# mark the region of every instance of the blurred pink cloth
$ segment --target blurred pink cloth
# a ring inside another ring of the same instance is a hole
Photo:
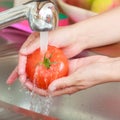
[[[4,39],[5,41],[10,42],[18,42],[16,43],[20,42],[18,43],[23,43],[27,38],[30,34],[30,33],[23,31],[12,27],[8,27],[2,30],[0,30],[0,37]]]
[[[5,10],[5,8],[0,8],[0,12]]]

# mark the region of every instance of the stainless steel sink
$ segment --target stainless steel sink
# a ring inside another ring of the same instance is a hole
[[[53,117],[57,118],[61,120],[120,120],[120,83],[107,83],[103,85],[99,85],[95,87],[87,89],[88,90],[81,91],[73,95],[66,95],[58,97],[53,98],[52,104],[50,107],[49,111],[50,111],[49,115]],[[18,56],[16,55],[11,55],[13,56],[1,57],[0,60],[0,100],[26,109],[30,109],[31,103],[30,104],[31,98],[30,92],[26,91],[28,90],[22,88],[21,85],[18,80],[12,86],[8,86],[6,83],[6,81],[8,77],[16,65],[17,64]],[[44,100],[47,98],[42,98],[44,102]]]

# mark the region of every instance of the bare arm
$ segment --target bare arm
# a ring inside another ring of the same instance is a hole
[[[68,26],[60,28],[54,31],[51,31],[49,35],[49,41],[51,45],[55,45],[55,46],[63,48],[63,49],[65,53],[68,57],[72,57],[74,55],[79,53],[83,50],[85,49],[97,47],[106,45],[119,42],[120,40],[120,14],[120,7],[117,8],[112,10],[108,12],[98,15],[95,16],[81,22]]]
[[[78,39],[85,44],[85,47],[88,48],[96,47],[110,44],[115,43],[120,41],[120,7],[117,8],[112,10],[108,12],[104,13],[100,15],[95,16],[82,22],[80,22],[76,24],[75,25],[77,29],[76,29],[78,38],[76,39]]]

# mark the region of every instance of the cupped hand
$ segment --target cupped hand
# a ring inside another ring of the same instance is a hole
[[[67,94],[72,94],[81,90],[83,90],[99,84],[106,83],[106,82],[119,81],[120,79],[119,70],[120,72],[120,58],[111,58],[103,56],[96,55],[96,56],[85,57],[83,58],[78,59],[70,60],[69,64],[70,68],[69,75],[66,77],[61,78],[54,81],[50,84],[48,89],[53,97],[54,96],[55,96]]]
[[[34,86],[33,83],[30,82],[27,78],[26,73],[26,69],[27,55],[31,54],[33,52],[38,48],[39,48],[39,38],[40,34],[36,32],[32,34],[31,34],[22,46],[19,52],[19,59],[18,64],[12,72],[8,78],[6,83],[10,85],[14,83],[17,79],[18,77],[20,81],[22,85],[23,85],[27,88],[32,91]],[[46,91],[36,88],[33,90],[38,92],[36,93],[40,93],[38,91],[44,95],[46,95]]]
[[[39,46],[38,47],[38,42],[39,34],[38,33],[35,33],[31,34],[22,46],[19,52],[19,59],[17,67],[15,68],[9,77],[7,81],[8,84],[12,84],[16,79],[19,75],[20,79],[20,80],[22,83],[25,82],[26,78],[26,72],[25,71],[26,67],[27,55],[31,54],[32,52],[36,50]]]
[[[40,33],[36,32],[34,33],[32,33],[25,42],[22,46],[19,52],[19,59],[17,67],[15,68],[9,77],[7,81],[7,84],[12,84],[18,77],[20,81],[20,82],[25,85],[28,89],[32,90],[33,88],[33,84],[28,80],[27,79],[26,72],[26,68],[27,56],[33,52],[40,47],[39,42],[40,44]],[[72,30],[71,25],[70,27],[62,28],[58,28],[57,30],[53,31],[52,30],[49,34],[49,44],[52,45],[53,45],[62,49],[63,49],[64,52],[68,58],[75,56],[75,55],[80,52],[76,49],[75,51],[76,45],[77,45],[75,41],[75,37],[73,36],[71,36],[72,35]],[[34,90],[41,94],[42,93],[37,91],[42,91],[43,96],[44,95],[47,95],[47,92],[37,88]],[[64,34],[68,34],[69,35],[65,36],[63,37]],[[70,34],[71,31],[71,34],[70,36],[69,34],[68,33],[68,30]],[[76,47],[79,48],[79,46]]]
[[[31,80],[27,79],[26,72],[26,68],[27,56],[32,53],[37,49],[40,47],[39,44],[39,40],[40,34],[38,32],[34,32],[36,33],[31,34],[22,46],[19,52],[19,59],[18,64],[14,70],[13,71],[8,78],[7,83],[8,84],[10,85],[14,83],[15,79],[16,81],[18,77],[22,85],[32,91],[33,89],[34,88],[34,92],[38,93],[42,93],[40,94],[45,96],[48,95],[47,92],[47,91],[37,88],[35,88],[34,87],[33,83],[29,81]]]

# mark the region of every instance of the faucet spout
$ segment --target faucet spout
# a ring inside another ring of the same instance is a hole
[[[23,20],[28,19],[30,26],[33,31],[48,31],[53,29],[57,27],[58,23],[58,11],[56,6],[51,0],[47,1],[49,0],[44,0],[40,2],[37,1],[39,0],[34,0],[34,1],[15,7],[12,8],[7,10],[0,13],[0,29],[6,28],[7,27],[12,24]]]
[[[15,7],[5,11],[1,12],[0,13],[0,29],[1,29],[5,28],[14,23],[27,19],[28,14],[27,16],[29,9],[30,8],[23,5],[20,6],[16,7]]]

